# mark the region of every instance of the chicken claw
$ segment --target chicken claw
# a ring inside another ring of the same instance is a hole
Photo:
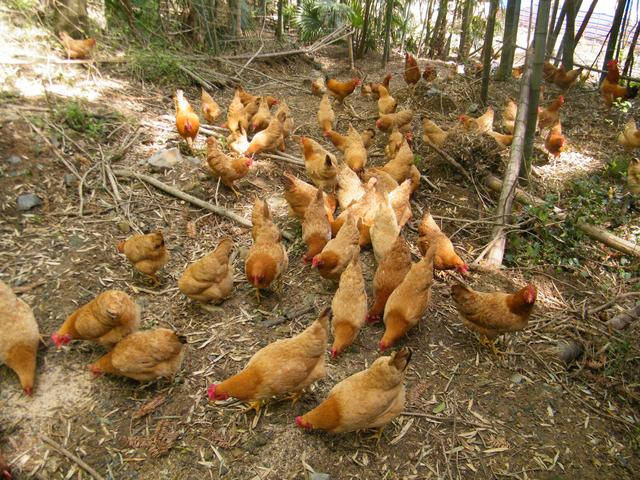
[[[485,336],[480,336],[479,343],[483,346],[488,347],[494,355],[498,357],[502,356],[505,353],[501,351],[495,346],[495,341],[494,339],[490,339]]]
[[[287,400],[291,400],[292,404],[292,406],[296,404],[299,400],[301,397],[303,393],[303,391],[296,391],[298,392],[293,392],[288,395],[283,399]]]
[[[379,427],[375,428],[376,433],[366,438],[369,439],[375,439],[376,441],[376,445],[378,445],[382,437],[383,429],[384,431],[384,426]]]
[[[254,400],[256,401],[248,402],[247,407],[248,407],[245,411],[245,413],[249,412],[252,410],[256,411],[256,416],[264,406],[266,402],[263,400]]]

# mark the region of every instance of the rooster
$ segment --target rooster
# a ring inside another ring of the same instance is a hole
[[[405,55],[404,79],[407,84],[411,89],[413,94],[415,90],[417,83],[420,79],[421,74],[420,69],[415,58],[410,53],[406,52]]]
[[[620,75],[617,60],[610,60],[607,65],[608,70],[607,74],[600,87],[601,94],[607,108],[610,109],[615,100],[619,98],[625,100],[637,97],[639,88],[638,86],[628,87],[619,86]]]

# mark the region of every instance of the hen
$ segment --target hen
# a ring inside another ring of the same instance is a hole
[[[515,130],[515,124],[517,112],[517,105],[513,98],[508,97],[506,103],[505,108],[502,114],[502,127],[505,132],[509,134],[513,134]]]
[[[359,258],[359,251],[356,251],[348,265],[340,277],[339,286],[333,298],[331,306],[333,315],[331,327],[334,339],[331,351],[331,357],[335,358],[351,345],[366,320],[367,308],[367,297],[365,287],[365,283]]]
[[[284,197],[289,205],[289,211],[290,215],[300,218],[304,218],[306,210],[309,204],[317,194],[317,188],[301,180],[289,173],[285,172],[281,178],[285,190]],[[335,211],[336,207],[336,199],[330,195],[325,195],[325,207],[327,211],[327,215],[331,217]]]
[[[619,85],[620,77],[617,60],[610,60],[607,65],[608,72],[600,87],[601,94],[607,108],[610,109],[615,100],[619,98],[625,100],[637,97],[639,89],[637,85],[630,87],[624,87]]]
[[[437,68],[433,65],[431,65],[427,64],[422,74],[423,79],[427,82],[431,82],[435,80],[437,77]]]
[[[404,79],[408,86],[414,90],[418,81],[420,80],[421,74],[419,67],[414,57],[410,53],[406,52],[405,54]]]
[[[232,238],[228,237],[221,240],[215,249],[211,252],[188,266],[182,275],[178,283],[179,290],[188,297],[199,302],[218,304],[230,295],[233,289],[233,266],[231,262],[230,255],[234,245]]]
[[[375,130],[372,128],[368,128],[360,134],[364,147],[367,149],[371,146],[373,139],[375,136]]]
[[[636,148],[640,148],[640,132],[637,127],[636,123],[632,118],[625,126],[624,130],[618,135],[617,139],[618,143],[624,147],[626,151],[631,151]]]
[[[380,115],[392,113],[396,111],[397,105],[397,101],[390,95],[388,91],[385,87],[381,85],[379,89],[378,110]]]
[[[307,430],[319,429],[334,433],[341,433],[373,428],[382,428],[404,411],[406,393],[404,385],[405,372],[411,357],[411,350],[406,347],[391,355],[377,358],[369,368],[348,377],[333,387],[324,401],[311,411],[295,419],[297,425]]]
[[[433,264],[435,248],[431,247],[427,253],[418,263],[414,263],[402,281],[393,291],[387,300],[385,307],[383,320],[385,325],[385,332],[379,344],[380,351],[384,351],[392,345],[412,328],[416,326],[420,319],[426,311],[429,305],[431,297],[431,289],[433,282]]]
[[[361,80],[358,78],[354,78],[351,80],[346,82],[342,82],[325,76],[325,84],[327,89],[337,101],[343,102],[346,97],[352,94],[356,87],[361,84]]]
[[[106,347],[111,347],[132,332],[138,329],[140,318],[140,308],[130,296],[121,290],[107,290],[86,304],[74,311],[65,321],[55,334],[51,336],[52,341],[58,348],[69,343],[73,340],[86,340],[95,342]]]
[[[317,189],[316,197],[309,204],[306,210],[302,224],[302,237],[304,242],[307,246],[307,251],[303,256],[303,260],[305,264],[311,261],[318,254],[322,251],[325,246],[331,239],[332,232],[330,220],[325,205],[324,193],[321,189]]]
[[[151,278],[155,284],[159,283],[156,273],[169,261],[169,253],[166,248],[164,238],[161,230],[148,234],[135,235],[126,240],[122,240],[117,244],[117,248],[120,253],[124,253],[127,259],[133,264],[135,269]]]
[[[423,121],[423,141],[428,144],[434,145],[437,147],[442,147],[442,146],[446,140],[448,133],[441,128],[432,121],[426,118]]]
[[[387,195],[385,194],[383,200],[379,204],[377,212],[373,220],[373,224],[370,229],[370,236],[376,262],[379,263],[386,254],[393,246],[400,232],[400,228],[397,221],[395,213],[390,203]]]
[[[0,452],[0,479],[5,480],[12,480],[13,478],[12,474],[11,473],[11,469],[9,465]]]
[[[201,110],[205,119],[206,119],[209,124],[213,124],[217,120],[221,113],[221,109],[209,93],[202,89],[201,92]]]
[[[409,144],[405,138],[397,154],[393,158],[380,168],[383,171],[387,173],[399,183],[403,182],[406,178],[411,178],[416,188],[419,184],[420,175],[415,166],[413,153]]]
[[[197,115],[186,98],[185,98],[182,90],[177,90],[174,101],[176,112],[176,126],[179,134],[187,143],[190,150],[192,150],[193,142],[197,136],[200,124],[199,119]]]
[[[390,160],[394,158],[405,140],[410,133],[404,133],[400,132],[397,128],[394,128],[389,136],[388,142],[384,150],[386,158]]]
[[[335,114],[332,108],[330,100],[328,94],[325,93],[322,98],[320,102],[319,107],[317,114],[318,121],[319,125],[323,132],[327,132],[332,130],[335,119]]]
[[[326,93],[326,88],[324,84],[324,80],[321,76],[315,79],[316,80],[309,81],[311,86],[311,93],[316,96],[320,97]]]
[[[221,151],[215,137],[213,135],[207,139],[207,163],[211,169],[213,176],[220,179],[223,184],[229,188],[239,197],[239,192],[235,189],[234,184],[237,180],[245,177],[248,173],[253,162],[251,158],[245,157],[231,158]]]
[[[540,129],[544,129],[550,127],[560,120],[559,111],[564,103],[564,98],[561,94],[557,99],[547,106],[538,112],[538,125]]]
[[[512,144],[513,140],[513,135],[509,134],[503,134],[494,131],[490,131],[486,134],[490,136],[496,141],[500,148],[504,148],[508,147]]]
[[[240,90],[236,89],[232,100],[227,111],[227,122],[222,126],[226,126],[232,133],[236,133],[242,130],[247,131],[249,130],[248,122],[245,116],[244,104],[242,102],[240,95]]]
[[[627,186],[630,192],[634,195],[640,195],[640,161],[638,158],[634,158],[629,161],[627,172]]]
[[[537,290],[534,285],[528,285],[514,294],[509,294],[501,292],[494,292],[488,293],[475,291],[461,284],[451,286],[451,294],[458,311],[460,319],[467,328],[479,334],[482,343],[490,346],[493,352],[497,353],[494,343],[495,338],[500,334],[524,329],[527,324],[536,300]]]
[[[326,375],[325,362],[325,351],[327,340],[328,322],[332,311],[327,307],[309,327],[299,334],[291,338],[279,340],[266,346],[254,354],[242,371],[220,383],[209,385],[208,396],[211,401],[222,400],[232,397],[246,401],[253,401],[252,406],[256,411],[260,409],[264,401],[280,395],[291,394],[291,398],[297,400],[304,389]]]
[[[9,286],[0,280],[0,333],[0,363],[4,364],[15,372],[18,377],[25,394],[30,396],[33,391],[36,367],[36,359],[39,340],[39,329],[32,310],[27,304],[18,298]]]
[[[284,129],[283,125],[287,117],[285,111],[280,111],[276,116],[271,119],[267,128],[257,133],[250,142],[246,152],[248,154],[255,154],[267,151],[275,151],[279,146],[281,150],[284,150]]]
[[[493,130],[494,111],[492,107],[488,107],[487,111],[479,117],[475,118],[470,117],[464,114],[459,116],[459,119],[463,126],[465,131],[475,131],[479,133],[486,133]]]
[[[564,149],[565,138],[562,132],[561,122],[558,120],[551,128],[547,135],[546,139],[544,144],[547,151],[555,157],[558,157]]]
[[[358,175],[344,162],[338,162],[336,179],[337,183],[336,194],[337,200],[342,210],[346,210],[352,203],[363,197],[366,191]]]
[[[294,122],[290,109],[285,101],[281,101],[283,102],[279,102],[279,106],[276,112],[275,116],[277,117],[283,114],[285,118],[283,122],[283,130],[282,134],[283,136],[282,140],[283,152],[284,150],[284,140],[289,137],[293,130]]]
[[[578,68],[567,72],[564,66],[560,65],[555,71],[551,77],[551,81],[562,90],[566,90],[573,86],[578,79],[583,69],[584,68]]]
[[[408,244],[400,234],[391,249],[384,255],[379,263],[374,276],[373,283],[373,304],[367,314],[367,322],[374,323],[379,321],[384,312],[385,306],[389,297],[396,288],[401,284],[411,267],[411,254]]]
[[[131,378],[140,382],[148,382],[163,378],[171,378],[175,376],[182,363],[184,355],[184,346],[187,342],[186,337],[177,334],[171,330],[163,328],[155,328],[157,329],[134,332],[123,339],[108,353],[89,366],[89,370],[95,375],[109,374]]]
[[[379,87],[384,86],[387,90],[389,89],[390,81],[392,77],[390,73],[386,75],[381,83],[374,82],[370,82],[362,86],[361,93],[362,96],[366,96],[371,95],[376,101],[379,97]]]
[[[246,131],[242,127],[239,131],[230,133],[227,137],[227,145],[230,151],[234,152],[238,155],[243,155],[246,151],[248,149],[249,143]]]
[[[259,103],[260,97],[251,94],[245,90],[241,85],[237,85],[236,90],[243,105],[245,106],[252,102]],[[265,97],[270,108],[279,103],[279,100],[274,97],[270,95],[266,95]]]
[[[264,129],[268,127],[272,117],[270,109],[267,102],[266,97],[261,97],[258,109],[252,119],[252,128],[254,132],[257,132]]]
[[[373,220],[377,211],[378,195],[375,187],[376,179],[371,179],[365,187],[365,193],[359,200],[352,202],[348,208],[342,211],[332,223],[332,231],[334,236],[336,236],[350,215],[353,217],[360,235],[359,244],[362,248],[370,243],[370,234],[369,229],[373,224]]]
[[[301,140],[306,170],[307,174],[316,186],[327,192],[332,192],[335,188],[337,181],[336,177],[337,173],[337,161],[335,156],[327,151],[322,146],[312,139],[302,135]]]
[[[84,59],[88,57],[96,42],[95,38],[90,38],[77,40],[72,38],[67,32],[63,31],[58,34],[65,51],[68,59]]]
[[[335,237],[328,242],[320,253],[313,258],[312,262],[312,266],[317,269],[323,278],[335,280],[339,278],[349,262],[355,254],[359,252],[359,244],[360,234],[355,219],[352,215],[348,215],[346,221]]]
[[[411,127],[410,123],[413,118],[413,110],[402,110],[398,112],[389,114],[381,115],[376,122],[376,126],[379,130],[387,132],[391,131],[396,128],[403,132],[409,131]]]
[[[419,237],[418,242],[418,246],[421,253],[424,257],[431,246],[435,246],[433,265],[436,270],[449,270],[454,269],[459,273],[463,275],[467,273],[469,268],[467,264],[459,257],[455,251],[452,243],[448,237],[444,234],[434,220],[428,211],[424,214],[418,229]]]
[[[349,122],[349,127],[347,135],[342,135],[332,130],[325,132],[325,137],[329,138],[337,149],[343,153],[346,164],[355,172],[359,174],[363,171],[367,161],[367,152],[361,135]]]

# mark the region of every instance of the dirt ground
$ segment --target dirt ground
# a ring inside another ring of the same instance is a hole
[[[191,100],[200,98],[197,85],[143,85],[120,64],[75,65],[48,64],[42,59],[34,63],[0,66],[3,81],[0,144],[0,280],[27,290],[20,297],[34,309],[43,339],[38,355],[37,381],[33,398],[24,397],[11,370],[0,366],[0,450],[13,463],[17,478],[91,478],[65,451],[78,457],[106,479],[168,478],[301,479],[316,471],[337,479],[637,478],[638,460],[638,326],[621,333],[609,333],[603,321],[619,311],[614,305],[594,315],[587,311],[630,289],[634,279],[624,281],[599,264],[620,260],[609,249],[585,239],[592,262],[580,273],[544,266],[504,269],[497,273],[472,272],[467,281],[475,288],[512,290],[532,281],[539,289],[537,307],[527,330],[501,338],[498,346],[507,354],[495,358],[459,322],[448,292],[454,275],[438,276],[428,314],[399,344],[415,349],[406,380],[408,399],[405,413],[387,426],[379,443],[364,432],[338,436],[300,431],[293,419],[317,405],[335,383],[372,363],[383,327],[366,325],[351,348],[338,360],[327,361],[328,375],[292,406],[288,401],[274,401],[257,417],[238,402],[208,403],[206,387],[238,371],[258,348],[301,331],[331,300],[336,287],[303,265],[299,224],[288,217],[279,177],[285,169],[305,177],[296,166],[258,158],[252,173],[239,184],[240,198],[211,179],[203,165],[204,136],[199,136],[197,156],[164,173],[150,173],[143,161],[159,149],[180,144],[173,122],[172,91],[182,86]],[[406,231],[415,252],[416,226],[424,210],[430,207],[467,262],[472,261],[491,238],[492,198],[483,191],[482,196],[421,143],[421,114],[443,125],[454,125],[457,115],[468,111],[479,81],[459,76],[448,79],[444,67],[431,87],[422,82],[412,98],[402,79],[402,58],[396,57],[388,68],[395,74],[390,88],[402,106],[415,109],[414,129],[420,168],[435,188],[423,182],[412,203],[414,218]],[[146,385],[110,376],[93,379],[86,366],[104,353],[99,347],[76,342],[58,352],[48,337],[73,310],[108,288],[123,289],[142,306],[142,328],[162,326],[176,329],[188,337],[188,352],[181,372],[174,381]],[[116,199],[108,166],[152,174],[163,182],[249,218],[254,196],[268,199],[279,226],[297,237],[287,244],[290,260],[282,294],[268,293],[260,306],[244,277],[242,258],[250,244],[250,230],[133,180],[118,178]],[[624,118],[603,121],[595,88],[588,84],[568,93],[565,129],[571,148],[555,162],[536,152],[536,176],[530,188],[539,195],[559,190],[574,177],[590,175],[607,161]],[[299,157],[298,135],[306,134],[324,143],[316,123],[317,98],[308,94],[304,80],[313,75],[310,63],[292,59],[251,66],[272,78],[248,70],[242,76],[249,91],[286,98],[297,125],[286,151]],[[237,248],[235,294],[218,308],[204,310],[178,292],[176,284],[186,265],[210,250],[226,235],[234,236]],[[117,253],[114,243],[134,232],[162,229],[171,255],[158,287],[152,287]],[[0,36],[8,56],[52,54],[53,41],[42,30],[25,28],[21,18],[2,10]],[[93,136],[74,131],[59,115],[72,102],[79,102],[107,127]],[[350,121],[359,130],[373,125],[375,102],[356,95],[350,99],[358,118],[348,109],[340,109],[337,130],[344,131]],[[629,378],[593,365],[616,345],[627,345],[626,365],[636,373]],[[351,76],[343,48],[326,48],[315,59],[328,72],[343,78]],[[558,341],[575,339],[587,346],[584,357],[570,368],[559,362],[554,352]],[[506,95],[517,96],[516,81],[491,87],[491,102],[500,111]],[[16,196],[31,192],[42,198],[42,206],[27,212],[16,211]],[[356,66],[371,79],[382,78],[378,57],[372,56]],[[369,155],[371,164],[382,164],[386,136],[379,133]],[[315,308],[273,327],[263,323],[311,304]],[[371,251],[362,253],[369,296],[375,266]],[[214,95],[226,107],[234,93],[228,88]],[[17,164],[6,161],[13,153],[19,157]],[[82,189],[70,170],[80,173]]]

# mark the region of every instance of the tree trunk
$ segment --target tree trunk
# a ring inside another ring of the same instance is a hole
[[[595,8],[599,0],[593,0],[589,7],[586,13],[582,23],[575,37],[574,46],[577,45],[585,30],[589,22]]]
[[[624,40],[628,26],[629,18],[629,12],[632,1],[628,1],[626,4],[622,22],[615,55],[615,59],[620,59],[620,54],[624,41]]]
[[[87,27],[88,16],[87,13],[87,0],[54,0],[54,7],[55,11],[54,18],[54,26],[57,32],[65,31],[71,35],[75,33],[84,36],[88,36]]]
[[[562,64],[567,71],[573,69],[573,56],[575,45],[574,46],[575,34],[575,20],[576,14],[581,2],[577,2],[576,0],[568,0],[565,30],[564,36],[562,41],[563,45],[562,54]]]
[[[502,52],[497,74],[497,78],[505,80],[511,77],[511,73],[513,66],[519,22],[520,6],[520,0],[509,0],[507,4],[505,16],[505,24],[503,38]]]
[[[444,48],[444,42],[447,19],[448,6],[449,0],[440,0],[438,8],[438,14],[434,28],[429,50],[429,56],[432,58],[441,58]]]
[[[627,0],[618,0],[615,13],[605,54],[602,70],[606,72],[608,63],[612,58],[616,47],[626,3]],[[607,73],[601,73],[600,82],[604,79]]]
[[[470,41],[470,28],[474,7],[474,0],[465,0],[463,8],[460,42],[458,52],[458,61],[464,64],[469,54],[471,42]]]
[[[234,20],[234,33],[237,37],[242,36],[241,17],[242,0],[234,0],[234,16],[233,14]]]
[[[284,33],[284,15],[283,17],[284,0],[277,0],[277,13],[276,32],[276,37],[278,40],[282,40]],[[241,0],[235,0],[239,2]]]
[[[636,26],[635,30],[629,49],[624,66],[623,72],[623,76],[630,76],[633,68],[634,60],[634,54],[640,33],[640,20]]]
[[[431,33],[431,19],[433,11],[435,4],[435,0],[428,0],[427,8],[425,13],[426,15],[423,21],[423,34],[421,38],[420,48],[418,50],[418,56],[420,56],[422,49],[427,49],[430,41]],[[426,28],[426,34],[425,31],[425,26]]]
[[[405,46],[406,34],[407,28],[411,14],[411,6],[412,2],[411,0],[407,0],[405,6],[405,10],[403,14],[403,27],[401,39],[401,45],[400,50],[403,51],[405,50]]]
[[[385,23],[385,36],[383,56],[382,62],[382,66],[385,70],[389,59],[391,46],[391,25],[393,13],[394,0],[386,0]]]
[[[363,58],[365,50],[369,28],[370,20],[370,15],[372,3],[372,0],[366,0],[365,5],[365,9],[363,23],[362,32],[359,44],[357,50],[356,58],[360,59]]]
[[[492,49],[493,41],[496,19],[496,15],[498,7],[498,0],[490,0],[490,8],[487,21],[487,26],[482,54],[483,66],[481,92],[481,102],[486,106],[488,95],[488,90],[491,71]]]
[[[557,17],[559,4],[559,0],[554,0],[551,17],[550,18],[550,22],[548,28],[548,35],[546,40],[546,44],[549,45],[551,42],[551,32],[552,34],[554,28],[553,27],[555,26]]]
[[[546,57],[552,57],[557,39],[557,38],[564,22],[567,8],[567,4],[572,0],[566,0],[563,4],[556,24],[554,28],[549,32],[548,36],[548,40],[546,44]]]
[[[454,10],[451,24],[451,28],[449,30],[449,35],[445,44],[442,55],[443,59],[449,58],[451,44],[453,32],[455,28],[455,23],[458,17],[458,13],[460,9],[460,0],[456,0],[456,2],[454,6]]]

